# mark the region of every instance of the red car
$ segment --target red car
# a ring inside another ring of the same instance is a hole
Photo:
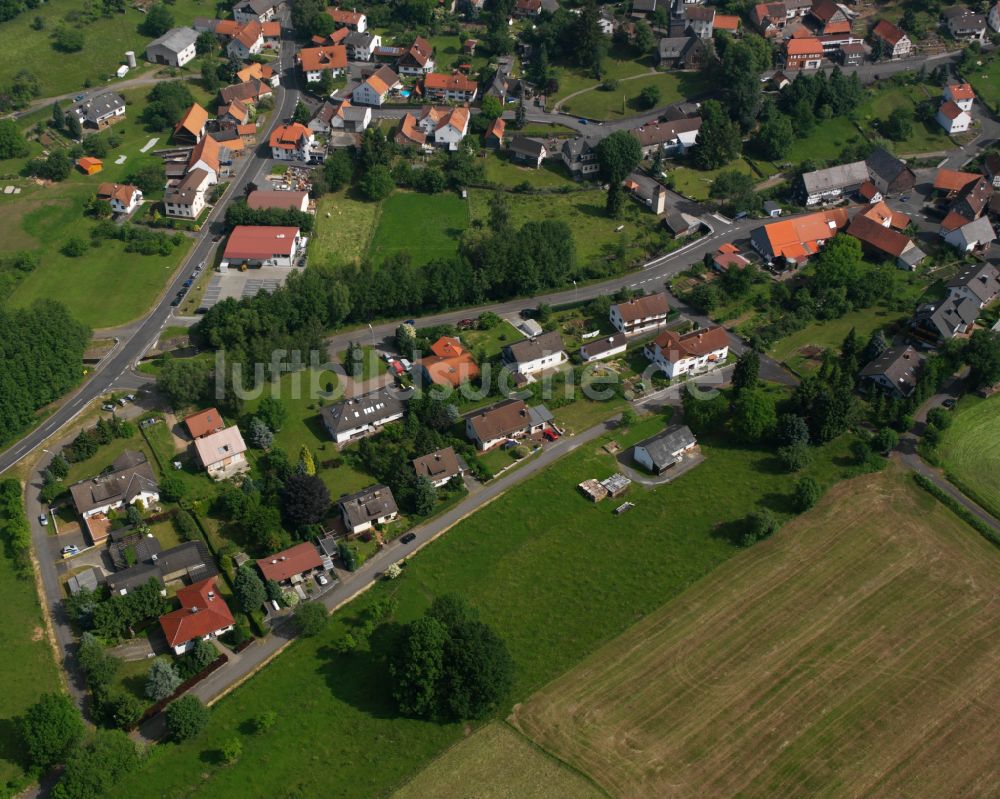
[[[553,429],[550,428],[543,431],[543,436],[546,440],[550,441],[554,441],[559,438],[559,434]]]

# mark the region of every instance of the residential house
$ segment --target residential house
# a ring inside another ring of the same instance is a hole
[[[245,453],[247,449],[237,426],[234,425],[194,440],[195,450],[199,463],[213,480],[220,480],[235,476],[249,468]]]
[[[174,128],[174,139],[179,142],[198,144],[205,134],[208,117],[208,111],[197,103],[194,102]]]
[[[956,5],[944,9],[941,14],[943,23],[954,38],[984,41],[987,27],[986,17],[964,6]]]
[[[723,273],[731,269],[737,269],[741,270],[750,264],[750,260],[740,253],[739,249],[734,245],[730,243],[723,243],[713,256],[712,263],[712,268],[719,273]]]
[[[904,399],[910,396],[916,388],[923,356],[910,345],[902,345],[888,349],[864,367],[861,371],[862,382],[871,387],[875,387],[898,399]]]
[[[701,5],[686,5],[683,12],[686,28],[693,35],[701,39],[712,39],[716,14],[713,7]]]
[[[665,330],[644,348],[644,354],[653,365],[663,371],[666,376],[672,379],[681,375],[693,375],[708,371],[725,363],[729,348],[728,332],[720,326],[695,329],[682,335],[670,330]]]
[[[600,167],[597,155],[597,139],[592,139],[585,136],[579,136],[574,138],[564,140],[561,151],[562,160],[572,176],[577,180],[596,177],[599,171]]]
[[[103,573],[98,567],[91,567],[84,571],[69,577],[66,583],[67,588],[72,596],[78,595],[84,590],[95,592],[99,590],[101,584],[105,582]]]
[[[308,83],[314,83],[320,81],[324,72],[328,72],[332,77],[338,77],[344,74],[347,68],[348,62],[347,49],[345,45],[337,45],[303,48],[298,53],[299,64]]]
[[[238,100],[233,100],[231,103],[217,107],[217,126],[222,130],[238,127],[248,124],[250,120],[250,111],[248,106]]]
[[[819,69],[822,64],[824,53],[823,43],[817,38],[806,37],[804,38],[795,38],[787,40],[785,44],[785,70]]]
[[[388,524],[399,518],[398,508],[390,487],[383,485],[376,485],[342,498],[338,502],[348,535],[355,535],[370,530],[376,525]]]
[[[372,117],[371,107],[353,106],[350,101],[346,99],[339,103],[326,102],[320,109],[308,125],[311,131],[328,134],[334,131],[343,131],[347,133],[362,133],[370,125]]]
[[[845,66],[859,66],[865,63],[867,52],[863,44],[850,42],[841,45],[839,49],[842,63]]]
[[[254,62],[245,67],[237,72],[237,80],[241,83],[247,82],[254,79],[267,84],[273,88],[280,85],[280,73],[271,66]]]
[[[320,554],[315,545],[309,542],[304,542],[256,561],[259,570],[265,582],[272,580],[281,585],[293,585],[300,583],[323,570],[323,564]]]
[[[455,108],[432,106],[426,106],[420,110],[415,118],[416,124],[425,135],[425,141],[429,141],[438,146],[443,146],[452,151],[457,150],[462,141],[467,134],[470,122],[470,112],[467,107]]]
[[[433,47],[426,39],[418,36],[410,46],[406,49],[397,62],[397,70],[400,75],[421,77],[433,72],[435,65],[433,54]]]
[[[505,121],[501,118],[497,118],[490,127],[484,134],[483,142],[483,146],[490,149],[498,150],[502,149],[505,132]]]
[[[101,129],[113,124],[126,117],[126,103],[124,98],[115,92],[104,91],[85,99],[71,109],[70,113],[75,114],[82,126]]]
[[[400,121],[400,126],[395,135],[394,139],[397,145],[401,147],[413,146],[430,149],[431,145],[427,144],[427,135],[420,127],[415,116],[411,113],[407,112]]]
[[[942,235],[978,218],[986,211],[994,191],[991,183],[984,177],[978,177],[962,188],[953,199],[948,213],[942,221],[940,231]]]
[[[859,198],[866,203],[875,203],[883,201],[883,195],[870,179],[861,184],[857,192]]]
[[[946,341],[969,332],[978,318],[980,311],[977,300],[967,297],[950,296],[944,300],[936,303],[929,303],[918,308],[911,323],[911,331],[916,338],[934,343]]]
[[[982,176],[978,173],[964,172],[942,168],[937,171],[933,185],[934,190],[944,198],[953,199],[964,189],[969,185],[979,180]]]
[[[984,247],[997,239],[989,217],[982,216],[945,234],[944,241],[961,252],[971,252],[976,249]]]
[[[714,19],[714,31],[724,31],[735,37],[739,37],[742,33],[742,22],[740,17],[736,15],[726,15],[716,13]]]
[[[943,93],[944,100],[952,102],[964,111],[971,111],[974,102],[976,98],[975,92],[970,84],[966,82],[960,83],[948,83],[945,87]]]
[[[309,212],[309,194],[305,191],[264,190],[256,189],[247,196],[247,206],[252,209],[259,210],[273,209],[288,210],[294,210],[302,212]]]
[[[503,346],[503,357],[508,366],[516,373],[522,375],[529,375],[558,366],[567,360],[567,356],[564,350],[561,335],[555,330],[536,337]]]
[[[644,158],[653,158],[658,151],[665,156],[677,156],[682,155],[695,144],[702,121],[700,115],[667,122],[653,122],[631,130],[631,134],[639,142]]]
[[[514,56],[498,56],[498,66],[486,94],[497,97],[503,103],[507,102],[508,97],[515,97],[523,93],[522,82],[513,76]]]
[[[178,590],[176,596],[181,605],[179,609],[161,616],[159,620],[168,644],[178,656],[183,654],[193,647],[197,640],[207,640],[218,637],[233,629],[235,622],[229,607],[219,594],[215,576]]]
[[[606,9],[602,8],[599,12],[598,19],[598,25],[602,34],[608,36],[612,36],[617,26],[617,22],[613,13]]]
[[[456,454],[453,447],[447,447],[417,458],[411,462],[418,478],[423,477],[429,480],[436,488],[440,488],[456,477],[460,478],[469,469],[460,456]]]
[[[405,401],[410,397],[390,388],[382,388],[370,393],[343,400],[335,404],[323,406],[320,413],[323,423],[333,440],[339,444],[361,437],[389,423],[403,418],[405,411]]]
[[[846,209],[838,208],[765,224],[751,232],[751,245],[769,264],[780,260],[789,266],[800,266],[817,253],[824,243],[846,227],[848,220],[848,213]]]
[[[281,32],[281,23],[278,21],[271,21],[269,22],[264,22],[261,26],[265,50],[276,50],[280,48]]]
[[[274,18],[275,14],[275,7],[276,3],[272,0],[244,0],[232,6],[233,17],[235,21],[240,24],[252,21],[256,21],[262,24]]]
[[[272,157],[277,160],[289,160],[306,161],[310,159],[315,142],[315,135],[310,129],[301,123],[296,122],[291,124],[278,126],[272,131],[269,141]]]
[[[536,17],[541,14],[542,8],[541,0],[516,0],[513,11],[515,16],[520,18],[529,17]]]
[[[660,474],[674,467],[683,461],[684,456],[694,451],[697,446],[697,440],[687,425],[671,425],[659,433],[636,444],[633,450],[633,459],[651,473]]]
[[[380,107],[384,104],[390,92],[402,85],[397,74],[391,68],[383,65],[368,76],[361,84],[354,88],[351,97],[352,102],[356,104]]]
[[[217,183],[222,174],[222,145],[212,136],[206,135],[191,151],[188,161],[188,172],[200,169],[208,173],[212,184]]]
[[[192,439],[196,440],[219,432],[225,429],[225,422],[217,409],[213,407],[200,411],[185,418],[184,423]]]
[[[365,14],[352,10],[351,11],[335,8],[327,8],[326,12],[333,20],[338,27],[345,27],[358,32],[364,32],[367,28],[367,18]]]
[[[456,387],[465,382],[478,378],[480,373],[479,368],[472,356],[457,337],[443,336],[431,344],[431,355],[426,356],[418,361],[419,372],[425,384],[435,384],[443,386]]]
[[[970,113],[961,109],[958,105],[951,101],[945,101],[941,105],[936,115],[936,120],[941,127],[950,135],[963,132],[968,130],[971,124],[972,120]]]
[[[867,252],[877,257],[892,258],[899,268],[911,271],[926,257],[924,252],[917,247],[911,239],[900,232],[909,224],[909,217],[890,211],[883,201],[857,214],[846,230],[847,234],[859,240]]]
[[[160,552],[152,558],[155,563],[163,581],[167,583],[183,580],[193,583],[213,576],[218,573],[212,556],[204,542],[199,540],[184,543]]]
[[[1000,153],[994,152],[987,153],[983,160],[983,171],[989,180],[991,186],[995,189],[1000,188]]]
[[[627,346],[627,336],[622,333],[617,333],[610,336],[602,336],[586,342],[580,347],[579,354],[582,361],[586,363],[613,357],[625,353]]]
[[[178,27],[171,30],[151,42],[146,48],[146,56],[147,60],[156,64],[162,64],[177,67],[183,66],[196,57],[196,48],[195,44],[199,34],[191,27]]]
[[[220,271],[226,272],[230,266],[237,267],[244,265],[252,267],[267,266],[292,266],[298,257],[302,244],[299,228],[280,226],[247,226],[241,225],[235,227],[229,237],[220,264]]]
[[[897,195],[910,191],[914,188],[916,181],[915,173],[900,159],[882,147],[876,147],[871,152],[865,162],[870,180],[882,195]]]
[[[956,276],[951,279],[946,285],[950,299],[971,299],[978,303],[979,310],[983,308],[997,298],[1000,293],[1000,274],[995,266],[990,263],[977,263],[962,267]]]
[[[890,58],[895,59],[906,57],[910,55],[913,49],[911,40],[900,28],[884,19],[877,22],[872,31],[872,37],[881,48],[884,55]]]
[[[675,210],[666,214],[662,220],[662,225],[671,233],[674,238],[681,238],[692,234],[701,228],[702,223],[700,219],[692,215]]]
[[[344,45],[347,49],[349,59],[356,61],[370,61],[373,57],[375,50],[381,46],[381,36],[365,32],[351,31],[344,39]]]
[[[822,202],[838,201],[845,195],[855,192],[869,177],[869,170],[865,161],[857,161],[801,174],[799,194],[807,207]]]
[[[219,89],[220,105],[224,105],[237,100],[244,103],[254,105],[262,99],[272,96],[272,84],[255,78]]]
[[[657,0],[633,0],[632,5],[632,11],[631,16],[639,18],[644,18],[656,11]],[[663,0],[664,5],[668,5],[668,0]]]
[[[988,15],[988,24],[995,32],[1000,32],[1000,2],[995,2],[991,4]]]
[[[756,4],[751,12],[751,20],[754,26],[766,39],[777,38],[783,34],[788,17],[785,4],[781,2],[770,2]]]
[[[690,70],[699,69],[706,60],[709,52],[704,40],[697,36],[691,35],[667,37],[659,39],[657,47],[657,59],[658,65],[665,68]]]
[[[228,56],[242,61],[248,60],[253,55],[259,54],[264,48],[263,25],[255,20],[242,24],[228,43],[226,48]]]
[[[474,411],[466,416],[466,435],[480,451],[487,451],[509,440],[540,433],[552,417],[542,405],[537,408],[529,407],[522,399],[509,399],[487,408]]]
[[[106,539],[110,530],[110,523],[106,516],[108,512],[138,502],[147,507],[159,501],[159,487],[151,467],[143,453],[126,449],[113,463],[108,473],[70,485],[69,491],[75,507],[93,544],[100,544]]]
[[[108,183],[102,183],[98,188],[98,198],[107,201],[113,214],[130,214],[142,203],[143,193],[138,187],[126,184]]]
[[[159,541],[150,534],[142,535],[133,528],[122,528],[111,532],[109,550],[112,561],[118,570],[106,579],[112,594],[125,595],[153,580],[161,586],[161,594],[166,595],[164,584],[185,580],[189,584],[210,578],[218,574],[213,558],[204,542],[199,540],[184,543],[162,551]],[[135,565],[128,566],[129,561]]]
[[[508,145],[508,151],[515,162],[528,165],[536,168],[540,167],[547,155],[545,144],[540,140],[519,135],[515,135]]]
[[[470,103],[474,101],[477,95],[478,83],[459,72],[454,72],[450,74],[436,73],[426,74],[423,80],[423,91],[428,100],[438,102],[461,102]]]
[[[215,182],[209,172],[199,167],[188,171],[180,183],[167,189],[164,196],[164,204],[166,216],[196,220],[206,206],[206,194],[211,185]]]
[[[669,306],[666,291],[633,298],[625,302],[615,304],[610,307],[609,319],[613,327],[620,332],[628,336],[646,333],[657,329],[665,325],[669,311]]]

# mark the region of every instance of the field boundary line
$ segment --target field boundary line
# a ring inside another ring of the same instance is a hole
[[[591,785],[603,795],[611,799],[611,794],[601,785],[595,781],[592,777],[581,770],[570,764],[535,741],[509,719],[513,716],[513,712],[506,718],[499,721],[535,750],[569,772],[578,776]],[[515,708],[521,704],[518,703]]]

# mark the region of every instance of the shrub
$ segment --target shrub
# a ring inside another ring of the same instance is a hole
[[[166,712],[166,726],[171,737],[176,741],[181,742],[191,738],[200,733],[207,723],[209,711],[196,696],[188,694],[176,700],[169,705]]]
[[[796,510],[801,513],[813,507],[822,495],[822,490],[816,480],[810,477],[802,477],[795,486],[794,499]]]

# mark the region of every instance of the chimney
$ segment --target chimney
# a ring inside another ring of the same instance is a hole
[[[199,610],[197,606],[192,606],[191,609],[191,613],[193,614],[197,612]]]
[[[215,595],[215,593],[213,591],[209,591],[207,595],[210,601],[214,599]]]

